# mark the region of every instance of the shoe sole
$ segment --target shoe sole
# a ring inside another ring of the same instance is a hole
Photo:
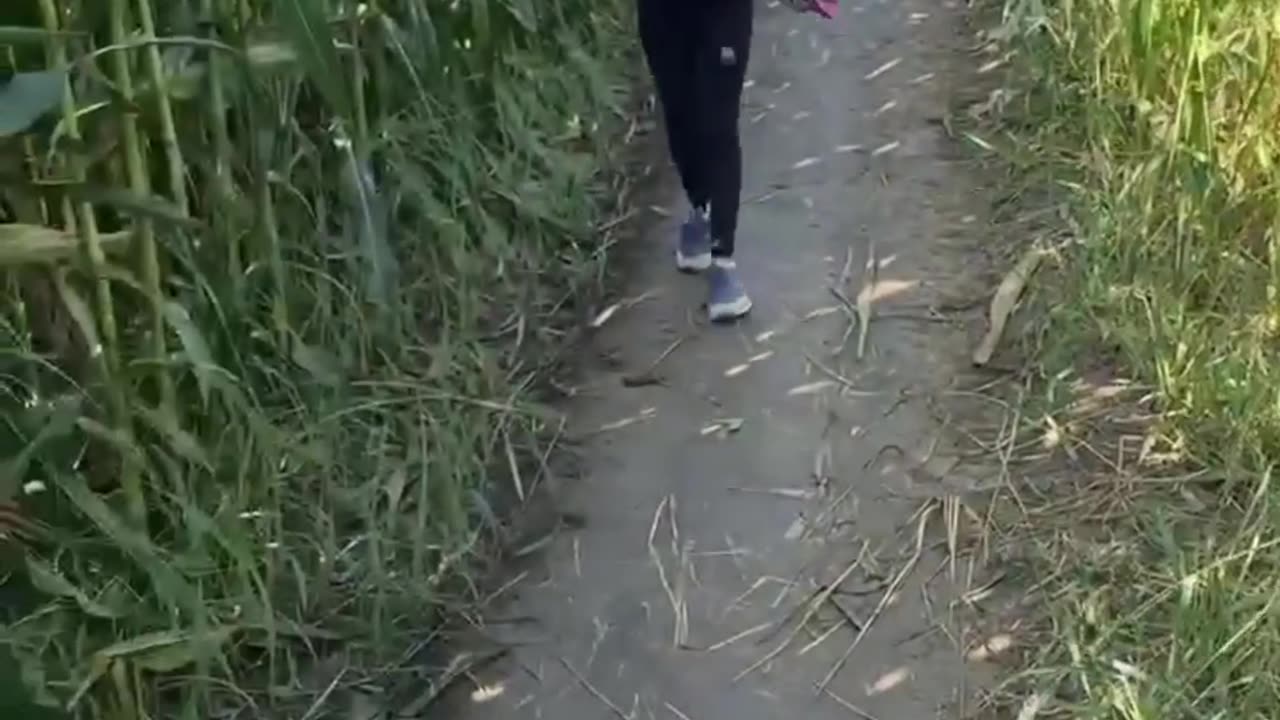
[[[691,256],[685,256],[678,249],[676,252],[676,263],[677,267],[681,272],[690,273],[696,273],[704,271],[711,267],[713,261],[712,256],[708,253]]]
[[[726,323],[738,320],[749,314],[753,306],[752,302],[749,297],[744,296],[736,302],[708,306],[708,314],[711,321],[717,323]]]

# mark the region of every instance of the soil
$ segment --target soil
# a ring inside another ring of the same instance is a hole
[[[569,409],[569,435],[582,438],[581,477],[548,488],[565,517],[578,518],[522,559],[483,625],[489,640],[509,650],[502,659],[464,674],[442,711],[451,718],[751,720],[769,718],[873,718],[903,720],[972,715],[1008,643],[978,611],[982,591],[1004,575],[983,563],[971,502],[995,472],[954,448],[947,396],[979,381],[967,360],[984,329],[983,308],[993,285],[986,236],[991,197],[965,146],[947,134],[951,86],[973,87],[974,58],[960,3],[906,0],[843,5],[840,19],[827,22],[778,7],[760,10],[744,117],[746,176],[738,264],[756,305],[749,319],[727,328],[704,322],[702,279],[675,273],[670,252],[682,201],[667,168],[645,232],[628,248],[622,299],[587,344],[587,373]],[[873,310],[862,354],[857,305]]]

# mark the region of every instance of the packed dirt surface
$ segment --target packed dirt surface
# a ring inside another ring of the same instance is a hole
[[[1002,645],[990,641],[969,600],[995,579],[959,529],[967,516],[956,500],[987,479],[950,448],[946,397],[971,381],[967,360],[983,329],[981,315],[990,287],[988,260],[978,249],[988,203],[944,123],[950,83],[974,66],[959,4],[907,0],[843,6],[840,20],[827,22],[776,7],[760,10],[744,113],[746,185],[737,260],[756,305],[752,317],[736,326],[711,327],[702,318],[703,281],[675,273],[670,253],[681,206],[674,178],[667,181],[641,251],[629,247],[626,298],[591,339],[582,386],[570,409],[570,435],[585,438],[583,476],[553,490],[564,513],[583,520],[528,557],[486,622],[485,634],[512,651],[459,684],[445,716],[468,718],[751,720],[758,718],[870,718],[910,720],[971,715]],[[871,310],[864,341],[858,311]]]

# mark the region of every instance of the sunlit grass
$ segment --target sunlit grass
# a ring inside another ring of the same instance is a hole
[[[1155,431],[1164,450],[1219,477],[1209,507],[1188,489],[1138,492],[1101,532],[1044,538],[1042,548],[1057,562],[1055,649],[1046,654],[1063,716],[1139,719],[1271,717],[1280,705],[1280,586],[1280,510],[1270,478],[1280,453],[1280,319],[1280,155],[1280,4],[1262,0],[1012,0],[1005,4],[1007,29],[1014,30],[1032,92],[1021,114],[1028,156],[1049,168],[1070,195],[1081,236],[1069,259],[1063,297],[1055,309],[1049,350],[1058,358],[1079,357],[1081,341],[1116,350],[1126,369],[1154,386],[1162,421]]]
[[[15,657],[22,672],[0,686],[86,717],[222,717],[255,703],[300,718],[324,686],[310,673],[317,660],[343,654],[368,678],[429,637],[440,607],[466,599],[467,584],[457,582],[492,521],[490,473],[555,428],[527,394],[542,365],[526,361],[559,339],[543,331],[568,297],[597,274],[602,245],[592,230],[608,197],[608,127],[621,116],[626,89],[615,82],[624,50],[626,3],[398,0],[366,4],[296,0],[21,0],[0,8],[0,87],[12,81],[0,111],[0,236],[6,261],[0,317],[0,500],[19,504],[22,542],[2,541],[0,654]]]

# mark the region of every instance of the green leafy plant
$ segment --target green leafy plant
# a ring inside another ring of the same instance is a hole
[[[402,0],[363,4],[324,0],[25,0],[0,8],[0,195],[0,264],[6,301],[0,305],[0,502],[19,505],[21,522],[1,541],[0,640],[20,669],[16,695],[86,718],[212,717],[249,704],[299,716],[318,695],[307,669],[333,654],[352,658],[372,676],[430,635],[486,525],[492,468],[507,465],[508,447],[538,442],[549,420],[529,391],[542,366],[526,362],[532,347],[557,344],[552,322],[597,270],[602,247],[593,230],[609,195],[605,175],[613,160],[603,127],[620,117],[626,87],[615,82],[625,3]]]
[[[1066,287],[1052,319],[1070,347],[1049,341],[1056,354],[1079,356],[1081,340],[1114,352],[1125,372],[1149,386],[1159,417],[1142,452],[1156,448],[1166,460],[1203,469],[1186,482],[1119,484],[1124,510],[1103,524],[1080,519],[1055,537],[1037,533],[1054,564],[1055,631],[1043,676],[1057,677],[1065,714],[1076,717],[1153,718],[1266,717],[1280,701],[1280,631],[1275,570],[1280,563],[1280,509],[1271,481],[1280,453],[1280,379],[1276,338],[1280,328],[1280,180],[1280,5],[1258,0],[1011,0],[1005,4],[1005,37],[1017,39],[1030,94],[1022,112],[1014,114],[1036,165],[1047,165],[1060,187],[1069,188],[1079,235],[1067,259]]]

